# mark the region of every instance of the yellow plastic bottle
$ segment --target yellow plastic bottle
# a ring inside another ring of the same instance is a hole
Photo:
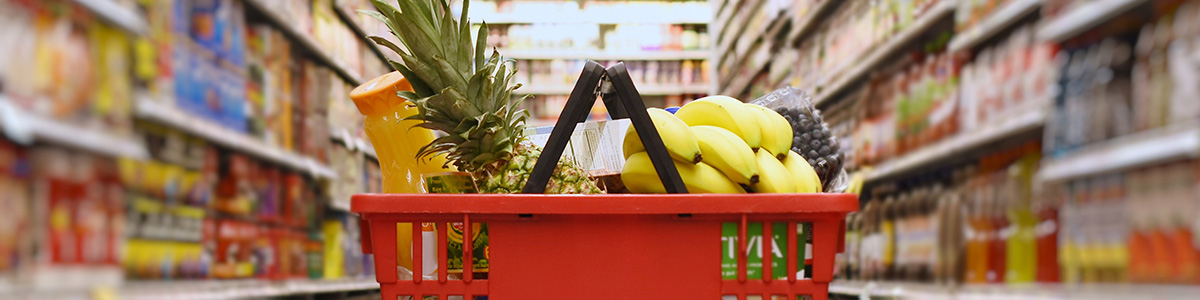
[[[421,174],[451,171],[442,168],[446,160],[443,156],[428,158],[420,158],[416,156],[420,148],[434,140],[435,136],[432,130],[413,126],[420,123],[415,120],[399,121],[418,112],[417,108],[412,106],[404,99],[396,94],[401,91],[413,91],[411,84],[399,72],[391,72],[370,80],[352,90],[349,95],[364,118],[364,130],[375,148],[381,169],[382,177],[382,189],[384,193],[426,193]],[[405,249],[411,249],[412,231],[410,224],[400,223],[397,227],[397,258],[399,265],[412,270],[412,254]],[[427,247],[426,260],[432,257],[432,247]],[[429,273],[433,268],[423,268]]]

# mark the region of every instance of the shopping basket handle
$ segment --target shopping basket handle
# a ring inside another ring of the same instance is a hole
[[[688,193],[666,150],[665,146],[647,113],[641,98],[633,84],[623,63],[619,63],[605,70],[599,63],[589,60],[585,64],[582,72],[534,167],[522,191],[526,194],[542,194],[578,123],[586,121],[589,113],[596,100],[598,88],[603,81],[612,85],[612,91],[617,101],[604,100],[605,106],[611,106],[615,103],[617,107],[610,107],[610,111],[624,112],[628,114],[632,124],[637,131],[659,175],[663,180],[667,193]]]

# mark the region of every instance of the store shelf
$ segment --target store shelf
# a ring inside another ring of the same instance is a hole
[[[338,5],[338,1],[331,1],[333,6],[332,10],[336,13],[338,17],[365,45],[371,49],[371,50],[390,71],[391,67],[388,63],[388,58],[384,53],[382,48],[367,38],[370,34],[366,32],[354,17],[358,13],[353,11],[349,11],[344,7]]]
[[[1109,20],[1118,15],[1140,4],[1147,2],[1147,0],[1099,0],[1087,2],[1060,16],[1043,23],[1037,34],[1038,39],[1044,42],[1058,42],[1068,39]]]
[[[653,96],[670,95],[695,94],[708,94],[711,88],[707,85],[694,85],[653,85],[635,86],[639,93],[644,96],[649,95]],[[524,86],[514,91],[514,94],[523,95],[566,95],[570,94],[574,87],[569,85],[530,85]]]
[[[990,15],[985,18],[974,26],[962,32],[956,34],[951,40],[948,46],[949,52],[957,52],[970,49],[991,38],[1003,30],[1008,28],[1023,18],[1037,11],[1041,6],[1044,0],[1009,0],[1000,8]]]
[[[330,53],[317,43],[311,34],[302,31],[294,26],[283,16],[277,11],[272,9],[263,2],[268,0],[245,0],[246,7],[264,16],[267,21],[272,24],[299,47],[313,56],[317,62],[328,67],[349,83],[355,86],[359,85],[363,82],[360,75],[350,69],[333,57]]]
[[[734,15],[727,21],[724,22],[721,28],[721,32],[717,47],[718,53],[727,53],[731,52],[734,45],[734,40],[741,38],[745,38],[742,34],[746,28],[750,19],[755,14],[761,13],[761,4],[767,0],[742,0],[745,1],[753,1],[734,11]],[[710,35],[715,37],[716,35]]]
[[[817,28],[823,18],[827,17],[830,11],[835,8],[843,1],[833,0],[822,0],[807,14],[800,19],[792,28],[789,34],[788,41],[795,43]]]
[[[707,50],[661,50],[625,51],[581,50],[559,49],[536,50],[516,49],[498,49],[502,56],[515,59],[534,60],[575,59],[588,59],[600,61],[607,60],[705,60],[710,58],[711,52]]]
[[[733,79],[721,93],[725,95],[729,95],[734,96],[739,95],[744,91],[749,88],[757,76],[767,65],[770,60],[763,57],[769,57],[770,53],[769,48],[764,45],[760,45],[754,56],[754,61],[748,62],[741,59],[737,65],[748,67],[743,70],[734,70],[732,75]],[[749,99],[742,99],[748,101]]]
[[[135,115],[140,118],[163,124],[202,138],[210,142],[244,153],[297,170],[307,172],[315,177],[323,179],[332,179],[337,177],[336,173],[328,166],[317,162],[311,159],[263,142],[248,135],[222,126],[206,119],[187,113],[172,105],[163,103],[150,98],[146,95],[139,95],[135,102]]]
[[[214,300],[227,299],[254,299],[355,291],[379,289],[379,284],[372,278],[362,278],[360,279],[322,280],[306,279],[298,279],[277,281],[253,279],[235,280],[209,280],[145,282],[132,282],[126,284],[118,290],[117,294],[120,299],[132,300],[145,299],[210,299]]]
[[[368,157],[373,159],[378,160],[377,154],[373,146],[367,143],[364,139],[353,136],[346,130],[337,131],[331,132],[331,136],[332,140],[345,146],[352,151],[361,152]]]
[[[636,12],[632,14],[618,15],[602,15],[583,13],[540,13],[532,12],[510,13],[476,13],[472,10],[469,18],[472,23],[480,23],[485,22],[490,25],[495,24],[539,24],[548,23],[571,24],[644,24],[648,23],[659,24],[709,24],[711,16],[704,14],[684,14],[664,12]]]
[[[939,162],[949,156],[978,148],[989,143],[1041,128],[1045,122],[1047,114],[1042,105],[1035,105],[1028,109],[1007,117],[999,117],[996,122],[979,126],[977,130],[966,132],[961,132],[954,136],[878,165],[873,168],[866,177],[866,182],[870,182],[894,177],[924,166]]]
[[[856,64],[848,66],[837,80],[832,82],[814,96],[814,105],[819,107],[829,102],[832,98],[848,88],[854,83],[862,79],[889,59],[932,28],[938,21],[953,14],[955,9],[955,1],[941,0],[911,25],[891,37],[883,43],[875,47]]]
[[[1129,135],[1082,148],[1061,157],[1045,159],[1037,178],[1044,181],[1059,181],[1129,169],[1169,161],[1200,156],[1200,122],[1189,122]]]
[[[1200,294],[1200,286],[1184,285],[1103,284],[1070,285],[1066,284],[1044,284],[1036,283],[1015,285],[1005,284],[992,284],[949,286],[921,283],[860,281],[848,280],[836,280],[829,285],[830,294],[853,296],[863,299],[967,299],[1008,300],[1076,300],[1161,299],[1194,299],[1196,294]]]
[[[73,0],[74,2],[91,11],[98,17],[106,22],[116,26],[127,32],[138,35],[144,35],[149,32],[147,22],[137,13],[133,10],[122,6],[111,0]]]
[[[148,156],[144,144],[136,137],[115,135],[100,128],[104,126],[89,126],[69,123],[30,112],[10,102],[4,95],[0,95],[0,128],[9,139],[19,143],[28,145],[37,142],[43,142],[66,146],[109,156],[132,158],[144,158]]]

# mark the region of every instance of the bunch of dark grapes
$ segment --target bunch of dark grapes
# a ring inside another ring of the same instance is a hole
[[[802,107],[781,107],[774,109],[789,121],[794,131],[792,150],[806,158],[808,162],[815,170],[822,182],[823,190],[829,190],[831,181],[839,175],[842,168],[843,156],[835,137],[823,120],[818,111],[811,107]]]

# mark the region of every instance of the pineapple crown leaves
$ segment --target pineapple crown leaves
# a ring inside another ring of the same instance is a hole
[[[368,37],[374,42],[393,51],[400,57],[400,61],[389,60],[390,64],[413,84],[413,91],[397,93],[418,109],[418,113],[403,120],[420,120],[419,127],[445,132],[447,134],[422,147],[418,153],[419,158],[444,152],[453,164],[463,170],[478,170],[512,158],[516,143],[524,139],[524,125],[529,113],[519,107],[526,97],[513,98],[512,93],[521,84],[510,84],[517,70],[513,65],[513,60],[503,58],[495,49],[490,56],[485,57],[487,24],[480,26],[474,45],[471,40],[470,23],[465,17],[469,10],[469,0],[463,0],[462,20],[456,20],[446,0],[398,0],[395,7],[381,0],[371,0],[377,11],[360,11],[385,23],[391,32],[408,51],[387,39],[377,36]]]

